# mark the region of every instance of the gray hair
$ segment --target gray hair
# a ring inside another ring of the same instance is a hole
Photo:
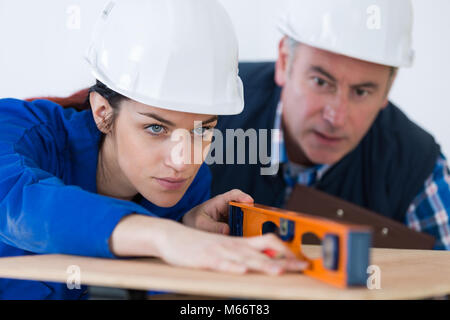
[[[289,74],[295,59],[295,53],[297,48],[300,44],[301,43],[289,36],[287,36],[286,40],[286,44],[288,49],[289,55],[288,64],[288,66]]]

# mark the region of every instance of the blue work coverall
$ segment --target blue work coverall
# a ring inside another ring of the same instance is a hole
[[[96,257],[116,258],[108,246],[108,241],[114,228],[123,217],[133,213],[178,220],[190,209],[209,199],[211,178],[208,167],[203,164],[193,182],[181,200],[173,208],[160,208],[141,197],[138,203],[116,199],[97,194],[96,179],[98,152],[98,145],[102,134],[97,128],[90,110],[79,112],[73,109],[64,109],[55,103],[45,100],[39,100],[28,102],[15,99],[0,99],[0,257],[55,253]],[[70,290],[65,283],[55,283],[36,281],[5,279],[0,278],[0,299],[75,299],[86,298],[86,286]]]

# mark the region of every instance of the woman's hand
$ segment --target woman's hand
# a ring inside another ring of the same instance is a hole
[[[229,234],[230,230],[228,224],[228,213],[229,207],[228,203],[231,201],[246,203],[253,203],[253,198],[240,190],[235,189],[217,196],[195,207],[185,214],[182,220],[183,224],[190,227],[210,232],[224,234]]]
[[[304,270],[309,265],[304,261],[297,260],[295,256],[283,243],[278,237],[273,234],[269,234],[262,236],[245,238],[228,236],[204,232],[190,228],[187,228],[180,224],[171,226],[173,229],[164,240],[160,242],[161,250],[161,258],[170,264],[180,266],[213,270],[231,273],[241,274],[251,271],[256,271],[274,275],[277,275],[287,271],[294,271],[298,272]],[[282,258],[274,259],[270,258],[262,252],[269,249],[276,252]]]
[[[121,220],[114,230],[110,239],[110,246],[112,253],[119,257],[146,256],[158,257],[170,264],[179,266],[220,271],[241,274],[251,270],[276,275],[288,271],[302,271],[307,267],[307,263],[297,260],[295,256],[276,235],[270,234],[258,237],[241,238],[205,232],[190,228],[171,220],[135,214],[132,214]],[[262,253],[265,249],[277,252],[281,258],[273,259]]]

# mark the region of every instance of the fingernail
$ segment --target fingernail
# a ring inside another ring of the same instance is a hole
[[[275,250],[270,249],[267,249],[263,250],[263,253],[269,257],[273,259],[280,259],[284,257],[284,255],[282,253],[278,252]]]
[[[306,262],[296,262],[296,264],[295,264],[297,268],[299,268],[303,269],[307,268],[309,264]]]
[[[245,268],[239,268],[238,271],[238,273],[243,274],[247,272],[247,269]]]
[[[271,273],[276,274],[280,274],[283,270],[279,267],[271,267]]]

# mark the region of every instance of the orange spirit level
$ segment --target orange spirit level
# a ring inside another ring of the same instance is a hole
[[[366,285],[367,277],[367,269],[369,264],[371,240],[372,236],[370,228],[363,226],[341,223],[323,218],[261,205],[230,202],[229,226],[231,235],[248,237],[261,235],[272,232],[278,235],[298,258],[309,262],[309,268],[303,272],[307,275],[339,287],[357,286]],[[322,240],[322,258],[311,259],[302,253],[302,236],[310,232]]]

